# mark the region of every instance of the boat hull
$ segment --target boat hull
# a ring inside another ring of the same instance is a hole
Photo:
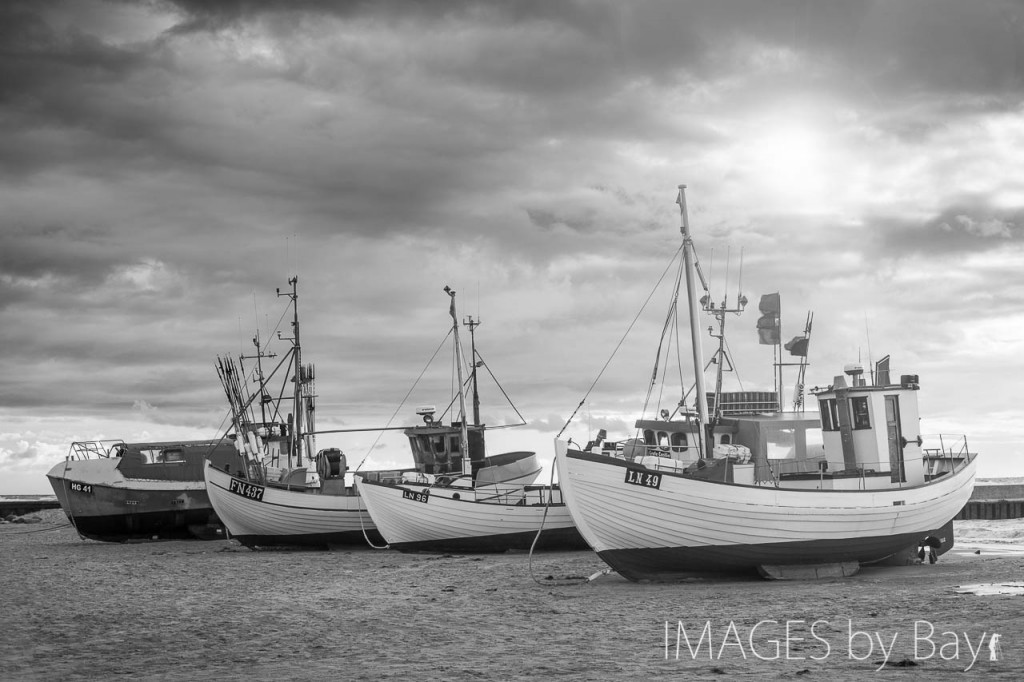
[[[571,550],[586,549],[587,545],[575,526],[564,503],[544,504],[551,489],[540,486],[525,488],[524,505],[477,501],[472,490],[427,488],[413,485],[399,485],[370,482],[357,476],[356,484],[380,532],[391,548],[407,552],[423,551],[442,552],[502,552],[512,550]],[[536,503],[526,503],[532,493],[536,493]],[[430,490],[424,497],[423,490]]]
[[[208,465],[204,471],[207,489],[213,507],[230,537],[249,547],[292,547],[327,548],[335,546],[383,542],[361,498],[354,494],[331,495],[294,489],[290,490],[268,486],[256,486],[258,499],[233,491],[232,481],[235,489],[254,490],[243,486],[248,483]]]
[[[53,490],[70,522],[83,537],[99,541],[116,542],[137,539],[175,539],[208,536],[203,530],[218,527],[217,519],[202,481],[167,481],[126,479],[117,468],[118,457],[60,463],[46,474]]]
[[[975,474],[974,460],[959,472],[925,485],[897,489],[836,491],[783,489],[695,479],[676,474],[654,471],[620,459],[568,449],[564,442],[556,442],[556,465],[566,502],[584,538],[607,564],[630,580],[668,580],[696,573],[755,572],[764,565],[808,565],[846,562],[873,563],[919,542],[951,520],[971,497]],[[657,482],[657,487],[632,484],[627,479]],[[631,471],[658,477],[639,479]]]

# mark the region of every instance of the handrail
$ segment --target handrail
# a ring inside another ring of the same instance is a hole
[[[927,436],[931,438],[938,438],[938,447],[922,447],[922,457],[934,460],[947,461],[950,473],[955,472],[969,464],[978,454],[970,451],[966,434],[936,434]]]
[[[109,439],[111,440],[81,441],[72,442],[66,459],[71,460],[87,460],[97,458],[107,458],[111,456],[111,450],[117,445],[124,445],[124,441],[120,439]]]

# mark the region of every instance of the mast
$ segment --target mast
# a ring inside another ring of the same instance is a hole
[[[685,185],[679,185],[678,203],[680,207],[681,219],[681,229],[684,245],[683,254],[688,303],[695,381],[696,403],[699,423],[698,436],[702,441],[700,450],[702,458],[711,455],[710,433],[705,433],[710,427],[704,377],[704,366],[698,315],[700,310],[698,295],[694,280],[695,258],[693,251],[693,244],[689,229],[685,195]]]
[[[461,414],[460,431],[460,448],[462,455],[463,475],[472,475],[471,464],[468,441],[467,416],[462,369],[462,360],[458,329],[459,323],[455,306],[455,291],[446,285],[443,290],[451,297],[450,314],[453,320],[453,325],[457,374],[459,389],[459,398]]]
[[[303,413],[301,399],[303,383],[301,359],[300,329],[297,308],[297,276],[293,276],[287,282],[292,285],[292,291],[282,294],[279,288],[277,292],[278,296],[286,296],[290,298],[293,310],[293,319],[292,324],[294,335],[292,339],[293,343],[292,353],[293,353],[292,363],[294,370],[293,377],[295,385],[293,406],[294,412],[292,419],[288,460],[289,468],[291,468],[292,451],[296,457],[296,467],[302,467],[302,454],[304,439]]]
[[[482,323],[478,320],[474,320],[471,314],[464,323],[469,328],[471,336],[471,350],[473,363],[472,368],[471,379],[473,387],[473,398],[472,396],[474,425],[480,425],[480,414],[479,410],[480,406],[478,387],[477,372],[479,364],[476,353],[475,346],[475,329]]]

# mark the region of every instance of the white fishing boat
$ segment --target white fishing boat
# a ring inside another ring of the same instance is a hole
[[[207,494],[202,472],[207,459],[219,467],[236,465],[241,461],[232,444],[213,441],[184,441],[129,443],[119,440],[73,442],[65,460],[53,466],[47,476],[65,514],[81,536],[88,539],[115,542],[138,539],[223,538],[223,532]]]
[[[237,360],[219,357],[217,369],[232,411],[233,441],[247,465],[239,468],[207,466],[204,471],[207,493],[230,537],[249,547],[297,546],[320,548],[382,541],[352,482],[344,453],[336,448],[315,451],[315,379],[313,365],[302,365],[297,300],[297,278],[292,277],[290,293],[277,293],[288,297],[292,311],[292,344],[273,372],[264,377],[262,362],[265,355],[256,336],[257,355]],[[253,382],[259,388],[250,392],[242,362],[246,359],[256,359]],[[284,375],[279,396],[269,394],[270,381],[278,373]],[[368,476],[393,474],[397,472],[369,472]],[[290,385],[291,395],[283,393]]]
[[[687,218],[684,187],[679,188],[683,256],[669,315],[673,315],[680,282],[685,279],[694,367],[693,409],[681,400],[676,411],[662,410],[657,417],[637,420],[637,437],[616,443],[598,441],[585,447],[556,438],[556,465],[564,498],[583,537],[607,564],[630,580],[669,580],[696,573],[755,572],[770,578],[804,578],[851,575],[865,564],[884,561],[925,544],[951,546],[953,519],[972,495],[977,456],[968,450],[965,437],[944,437],[925,446],[919,430],[918,376],[907,374],[891,382],[887,359],[875,366],[870,382],[859,365],[849,365],[829,386],[811,390],[820,405],[820,415],[781,412],[778,392],[721,393],[722,356],[717,358],[718,379],[715,393],[706,393],[698,314],[702,308],[720,319],[720,339],[724,337],[724,313],[740,311],[747,300],[738,296],[738,309],[717,308],[695,283],[698,270]],[[769,319],[762,332],[778,325]],[[820,431],[820,446],[812,437]]]
[[[535,549],[583,549],[587,546],[576,529],[557,486],[531,485],[541,470],[532,452],[505,453],[489,457],[485,455],[484,426],[480,424],[476,369],[483,364],[473,344],[473,358],[470,382],[473,388],[474,423],[468,426],[458,319],[455,306],[455,291],[444,287],[449,295],[458,379],[459,418],[447,426],[433,421],[433,410],[421,410],[427,425],[407,430],[419,472],[405,474],[398,480],[372,479],[357,472],[356,484],[377,527],[390,547],[401,551],[496,552]],[[462,464],[458,475],[436,475],[420,464],[433,458],[444,465]],[[468,325],[472,333],[477,323],[470,318]]]

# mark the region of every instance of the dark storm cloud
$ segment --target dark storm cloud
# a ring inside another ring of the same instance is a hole
[[[154,61],[146,46],[130,49],[112,46],[94,36],[75,30],[57,31],[47,19],[53,3],[4,3],[0,11],[0,104],[9,133],[2,138],[2,169],[11,175],[27,175],[46,167],[110,155],[112,145],[145,139],[152,135],[152,123],[118,93],[140,70],[154,65]]]
[[[982,203],[948,206],[940,214],[923,223],[909,223],[905,221],[879,221],[871,227],[875,245],[871,250],[874,256],[887,256],[898,259],[902,257],[919,256],[972,255],[1009,249],[1024,249],[1024,214],[1019,211],[998,211]]]

